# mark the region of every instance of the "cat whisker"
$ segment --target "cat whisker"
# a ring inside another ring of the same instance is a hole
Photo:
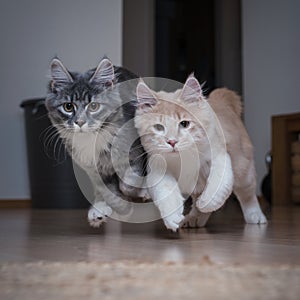
[[[44,147],[47,148],[48,148],[51,143],[52,139],[56,136],[60,134],[56,131],[58,130],[53,130],[55,131],[50,132],[47,136],[44,141]]]
[[[73,134],[65,130],[62,130],[60,136],[62,138],[58,138],[58,139],[55,145],[54,149],[55,153],[58,146],[57,157],[58,164],[63,163],[67,158],[67,150],[66,148],[63,140],[68,139],[70,139],[72,135]],[[59,147],[58,145],[59,143]]]
[[[48,138],[53,134],[57,132],[56,128],[52,126],[50,126],[46,128],[40,135],[40,140],[43,141],[44,145],[45,144]]]
[[[61,140],[58,138],[57,138],[54,144],[54,148],[53,151],[54,157],[56,160],[57,162],[59,159],[59,153],[57,153],[57,146]]]
[[[59,134],[57,133],[53,135],[47,144],[47,149],[53,151],[53,153],[52,153],[55,159],[56,159],[55,154],[55,145],[56,143],[59,139]]]
[[[47,134],[47,132],[51,131],[49,130],[56,128],[52,125],[50,125],[47,127],[41,132],[40,137]]]
[[[148,161],[143,168],[142,167],[141,174],[146,175],[148,168]]]
[[[58,155],[59,159],[60,157],[64,157],[62,159],[63,162],[66,158],[65,155],[65,149],[64,144],[62,140],[63,139],[60,139],[60,143],[58,151]],[[61,154],[63,153],[64,155]]]
[[[48,113],[44,114],[41,116],[37,118],[36,119],[36,120],[40,120],[46,118],[48,118]]]
[[[61,156],[60,154],[63,148],[65,153],[67,151],[66,150],[60,137],[64,137],[65,133],[66,135],[66,130],[62,128],[61,129],[57,129],[57,128],[52,126],[48,126],[41,134],[41,138],[44,139],[43,144],[45,152],[45,153],[49,158],[53,159],[53,158],[58,161]],[[66,154],[65,157],[63,160],[67,159],[66,158]],[[59,143],[59,148],[58,146]]]
[[[144,150],[144,147],[141,145],[135,145],[134,147],[133,145],[131,149],[134,151],[141,150],[141,149]]]
[[[143,153],[134,158],[133,162],[135,162],[141,158],[145,156],[147,156],[148,153],[144,152],[146,153]]]

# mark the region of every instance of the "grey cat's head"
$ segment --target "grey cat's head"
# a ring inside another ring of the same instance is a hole
[[[90,70],[82,74],[73,72],[69,72],[59,59],[56,58],[51,61],[50,67],[51,79],[48,86],[48,93],[46,99],[46,106],[48,110],[50,119],[56,128],[67,133],[76,133],[97,132],[110,123],[115,122],[118,117],[121,100],[117,95],[113,96],[114,90],[114,84],[116,79],[113,65],[109,59],[105,58],[100,62],[96,69]]]

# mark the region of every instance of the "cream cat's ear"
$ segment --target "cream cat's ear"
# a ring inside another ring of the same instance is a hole
[[[91,82],[98,84],[112,85],[115,76],[114,72],[114,68],[112,63],[109,59],[105,58],[98,64],[98,65],[95,71],[95,72],[91,78],[90,81]]]
[[[68,83],[73,82],[73,78],[72,77],[68,71],[59,59],[55,58],[56,59],[53,59],[50,65],[51,79],[52,80],[51,83],[52,87],[58,87],[64,85]]]
[[[195,77],[193,73],[187,78],[187,79],[182,90],[181,95],[181,99],[186,102],[189,103],[198,103],[201,99],[205,99],[204,98],[201,86],[197,79]]]
[[[137,100],[137,104],[138,108],[143,109],[145,109],[144,110],[153,106],[156,105],[157,101],[156,97],[153,92],[146,84],[142,79],[140,79],[136,89]]]

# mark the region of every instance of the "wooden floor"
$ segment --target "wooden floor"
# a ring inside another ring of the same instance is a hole
[[[239,208],[226,207],[215,213],[210,219],[206,228],[196,229],[183,229],[178,233],[173,233],[166,230],[161,221],[144,224],[132,224],[122,223],[112,220],[99,229],[90,228],[86,222],[86,210],[58,210],[4,209],[0,210],[0,262],[49,261],[92,261],[105,262],[125,260],[130,260],[142,262],[200,262],[205,259],[214,263],[247,264],[300,264],[300,205],[292,207],[275,207],[268,214],[269,223],[265,225],[250,225],[244,224]]]

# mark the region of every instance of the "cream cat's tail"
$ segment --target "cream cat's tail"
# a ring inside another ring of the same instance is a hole
[[[224,103],[239,116],[241,117],[242,111],[243,110],[242,106],[241,97],[235,92],[226,88],[218,88],[211,92],[209,96],[208,101],[213,100],[221,101]]]

